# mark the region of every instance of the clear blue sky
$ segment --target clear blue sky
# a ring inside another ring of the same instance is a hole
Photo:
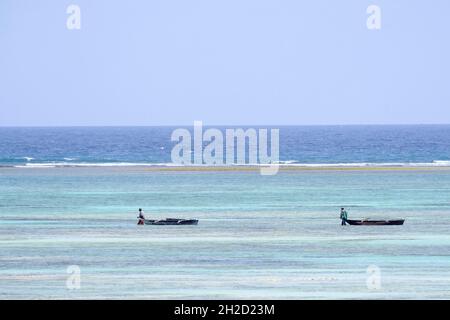
[[[393,1],[337,0],[119,0],[0,0],[0,126],[13,125],[156,125],[191,124],[195,120],[202,120],[207,125],[271,124],[450,123],[450,0],[397,0]],[[366,26],[366,7],[375,3],[382,8],[382,30],[369,31]],[[66,8],[71,3],[81,7],[81,30],[71,31],[66,28]]]

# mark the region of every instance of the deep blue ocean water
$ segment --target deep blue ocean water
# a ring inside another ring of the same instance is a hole
[[[438,161],[450,161],[450,125],[406,125],[402,126],[290,126],[272,127],[280,129],[280,160],[288,163],[311,164],[325,164],[370,163],[374,164],[393,163],[401,164],[414,163],[444,164]],[[171,150],[176,143],[170,140],[171,134],[176,127],[70,127],[66,128],[0,128],[0,165],[27,165],[53,163],[64,165],[89,164],[166,164],[171,162]],[[192,126],[181,127],[192,131]],[[219,127],[223,132],[225,127]]]

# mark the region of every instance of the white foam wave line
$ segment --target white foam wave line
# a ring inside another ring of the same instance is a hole
[[[50,163],[27,163],[23,165],[17,165],[16,168],[43,168],[66,167],[214,167],[214,165],[203,164],[188,164],[166,163],[132,163],[128,162],[112,163],[104,162],[106,163],[93,163],[57,162],[52,162]],[[376,163],[365,162],[359,163],[293,163],[293,161],[288,161],[284,162],[274,163],[274,165],[296,167],[450,167],[450,161],[442,160],[436,160],[438,161],[420,163],[408,162],[398,162]],[[225,166],[267,166],[268,164],[251,163],[247,164],[215,165],[216,167]]]
[[[369,162],[345,163],[299,163],[295,161],[280,161],[278,164],[281,166],[289,166],[312,167],[389,167],[393,166],[406,167],[411,167],[420,166],[418,167],[427,166],[450,166],[450,161],[444,160],[436,160],[432,162],[387,162],[383,163]]]
[[[44,167],[125,167],[148,166],[167,166],[171,165],[170,163],[166,164],[148,163],[129,163],[125,162],[121,163],[86,163],[64,162],[55,162],[53,163],[29,163],[22,165],[14,166],[17,167],[35,168]]]

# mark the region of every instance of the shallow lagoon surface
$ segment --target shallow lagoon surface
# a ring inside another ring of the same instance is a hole
[[[282,171],[274,176],[261,176],[256,172],[238,171],[183,171],[149,170],[142,168],[0,168],[0,298],[48,298],[65,299],[70,298],[235,299],[400,298],[450,299],[450,170],[383,170],[304,170]],[[404,226],[340,226],[339,209],[345,205],[351,218],[406,218]],[[200,219],[199,226],[136,226],[136,219],[138,207],[143,207],[148,218],[180,217]],[[71,289],[71,277],[67,267],[78,266],[81,272],[79,289]]]

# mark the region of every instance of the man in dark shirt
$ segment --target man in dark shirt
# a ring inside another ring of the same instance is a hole
[[[143,213],[143,211],[140,207],[139,209],[138,224],[139,225],[144,225],[145,221],[145,217]]]

